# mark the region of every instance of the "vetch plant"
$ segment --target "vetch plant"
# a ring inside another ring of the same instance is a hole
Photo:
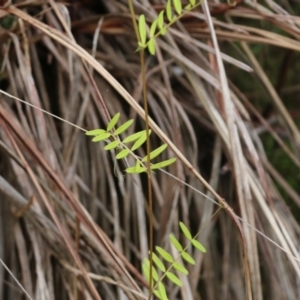
[[[145,15],[140,16],[137,25],[135,21],[135,14],[133,8],[132,1],[128,1],[138,41],[138,51],[140,51],[141,70],[143,87],[143,93],[145,116],[146,131],[143,137],[147,142],[147,154],[143,162],[147,162],[148,180],[149,219],[149,240],[150,244],[149,255],[149,259],[145,258],[142,268],[145,275],[149,283],[149,300],[155,294],[159,298],[164,300],[168,298],[166,294],[166,289],[161,281],[165,276],[174,283],[178,285],[183,285],[179,279],[171,270],[173,268],[187,275],[187,270],[181,265],[173,259],[173,256],[160,247],[156,247],[156,251],[167,261],[171,264],[167,271],[162,261],[158,257],[153,250],[153,216],[151,182],[151,174],[150,170],[157,167],[154,165],[150,165],[150,161],[154,152],[150,152],[150,145],[149,136],[151,132],[149,124],[146,77],[145,59],[144,50],[147,48],[151,55],[155,55],[156,49],[155,40],[158,36],[167,34],[167,29],[186,13],[187,13],[202,3],[200,2],[196,4],[196,0],[189,0],[189,4],[182,8],[182,4],[181,0],[168,0],[165,9],[160,12],[155,20],[151,24],[149,32],[149,38],[147,41],[147,28]],[[190,263],[195,262],[189,255],[174,236],[170,236],[171,242],[179,252],[181,257]],[[191,236],[190,232],[184,224],[180,222],[180,227],[188,239],[196,248],[205,252],[205,248]],[[144,164],[142,167],[137,160],[135,168],[128,168],[136,173],[140,170],[146,171]],[[173,162],[172,159],[164,162],[157,166],[162,167]],[[154,263],[160,271],[164,272],[163,277],[159,278]],[[164,145],[153,151],[164,150]],[[169,22],[165,25],[165,16]]]

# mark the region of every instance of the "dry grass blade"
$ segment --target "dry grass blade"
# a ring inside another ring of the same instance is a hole
[[[28,299],[32,300],[32,298],[27,292],[22,285],[10,270],[1,258],[0,259],[0,263],[6,270],[11,276],[15,281],[17,284],[27,297]]]
[[[115,153],[103,151],[103,144],[91,143],[83,132],[96,128],[106,128],[109,118],[120,111],[120,124],[130,119],[136,119],[127,135],[144,129],[145,114],[142,108],[142,78],[135,37],[127,1],[97,1],[60,3],[52,0],[30,2],[21,0],[0,9],[0,226],[0,298],[11,300],[28,297],[34,299],[146,299],[147,283],[141,274],[141,262],[148,254],[149,241],[147,236],[149,215],[144,176],[124,175],[125,164],[115,159]],[[157,56],[145,56],[147,92],[150,114],[151,144],[154,149],[166,142],[170,148],[161,154],[162,161],[176,155],[178,162],[163,172],[157,171],[152,175],[153,197],[154,243],[173,253],[167,241],[170,232],[183,241],[177,221],[183,221],[194,234],[200,230],[198,239],[208,249],[205,254],[196,252],[190,247],[187,251],[197,261],[187,277],[177,274],[185,286],[176,288],[171,284],[166,284],[169,299],[295,299],[299,298],[300,191],[299,187],[300,143],[299,81],[300,24],[299,9],[292,1],[266,1],[262,4],[249,0],[239,1],[235,4],[204,2],[170,27],[166,35],[157,39]],[[149,27],[168,1],[153,5],[154,1],[132,1],[136,15],[144,13]],[[140,157],[146,156],[144,147],[137,150]],[[128,157],[128,165],[133,165],[134,161]]]

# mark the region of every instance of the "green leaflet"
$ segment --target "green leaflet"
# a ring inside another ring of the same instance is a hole
[[[151,170],[164,168],[165,167],[169,165],[170,165],[176,161],[176,158],[171,158],[171,159],[163,161],[162,162],[151,165]]]
[[[88,131],[85,133],[87,136],[97,136],[106,132],[105,130],[101,129],[96,129]]]
[[[189,0],[190,4],[193,6],[196,4],[196,0]]]
[[[189,230],[183,222],[180,222],[179,224],[182,231],[187,239],[191,241],[192,240],[192,236]]]
[[[173,0],[173,4],[176,12],[179,16],[180,15],[182,11],[182,7],[181,0]]]
[[[159,290],[153,290],[154,295],[159,299],[162,299],[160,294]]]
[[[152,274],[153,278],[155,281],[159,281],[159,277],[157,272],[155,268],[152,266]]]
[[[116,159],[121,159],[126,157],[130,152],[130,150],[128,149],[123,149],[123,150],[119,152],[116,156]]]
[[[158,19],[155,19],[152,24],[150,28],[150,38],[154,36],[158,23]]]
[[[137,160],[136,163],[135,167],[136,173],[140,173],[139,172],[141,168],[141,166],[139,160]]]
[[[156,157],[160,154],[166,149],[168,145],[167,144],[163,144],[163,145],[156,149],[151,152],[150,153],[150,160],[154,159]],[[144,162],[148,161],[147,160],[147,156],[146,156],[141,160]]]
[[[162,258],[171,263],[174,261],[174,260],[171,254],[166,251],[162,248],[158,246],[156,246],[156,249],[158,253],[162,256]]]
[[[107,131],[110,131],[117,123],[120,117],[120,113],[117,113],[110,121],[108,125],[107,126]]]
[[[131,151],[133,151],[137,149],[145,142],[147,138],[146,134],[144,135],[142,135],[134,144],[131,149]]]
[[[195,263],[195,261],[187,252],[183,251],[181,253],[182,258],[189,263],[194,265]]]
[[[172,13],[171,0],[168,0],[167,2],[166,9],[166,13],[168,21],[171,22],[172,20]]]
[[[107,132],[105,132],[101,134],[96,136],[92,139],[92,142],[96,142],[106,140],[111,136],[111,134]]]
[[[148,51],[149,51],[151,55],[155,55],[156,50],[155,47],[155,40],[152,36],[148,42]]]
[[[157,17],[158,23],[158,25],[159,29],[162,29],[164,25],[164,10],[162,10],[159,14],[158,19]]]
[[[142,15],[140,15],[138,23],[139,32],[141,43],[144,44],[146,43],[146,35],[147,37],[146,24],[145,17],[142,13]]]
[[[157,281],[159,280],[159,277],[157,272],[155,268],[154,267],[153,265],[152,267],[152,275],[154,280]],[[147,267],[150,273],[150,262],[148,258],[145,258],[144,261],[144,263]]]
[[[166,290],[163,284],[164,283],[159,282],[158,285],[159,295],[160,293],[160,299],[164,300],[168,300],[167,293],[166,295]]]
[[[166,270],[166,269],[163,263],[153,251],[152,253],[152,257],[154,262],[160,271],[161,270],[163,272],[167,271]]]
[[[128,121],[123,124],[115,130],[114,135],[118,135],[125,131],[131,126],[134,121],[133,119],[132,119]]]
[[[128,143],[133,142],[137,140],[143,135],[147,136],[146,135],[146,130],[144,130],[139,132],[138,132],[131,135],[127,137],[123,140],[123,143]],[[151,132],[151,130],[149,130],[149,135]]]
[[[119,143],[119,140],[116,140],[108,144],[104,147],[104,150],[108,151],[109,150],[116,149],[114,148],[118,147]]]
[[[184,266],[177,262],[174,262],[173,264],[173,268],[186,275],[188,275],[189,272],[188,271]]]
[[[191,242],[194,247],[200,251],[204,253],[206,253],[206,249],[205,248],[201,243],[194,239],[191,241]]]
[[[163,27],[160,31],[161,36],[162,35],[165,35],[167,32],[167,27]]]
[[[146,279],[149,284],[150,281],[150,271],[148,266],[144,263],[142,265],[142,270]]]
[[[182,283],[178,277],[174,274],[170,272],[166,272],[166,276],[175,284],[181,287],[182,287],[183,284]]]
[[[144,258],[144,260],[143,264],[145,264],[148,268],[149,270],[150,266],[150,262],[148,258]]]
[[[181,252],[183,249],[182,245],[180,243],[176,238],[174,235],[170,234],[169,237],[169,238],[171,242],[178,251]]]
[[[137,173],[136,168],[137,167],[130,167],[125,170],[125,171],[130,174],[135,174],[145,172],[147,171],[147,168],[143,167],[140,167]]]

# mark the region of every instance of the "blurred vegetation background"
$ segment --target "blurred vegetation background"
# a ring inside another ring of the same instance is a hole
[[[22,1],[0,1],[0,294],[0,299],[147,299],[147,284],[141,274],[141,262],[148,254],[148,212],[146,176],[124,176],[125,164],[115,161],[113,153],[104,152],[102,143],[93,144],[84,134],[85,130],[107,127],[106,108],[111,116],[120,111],[122,122],[134,118],[135,126],[128,134],[144,129],[141,74],[137,44],[127,0]],[[158,127],[152,127],[151,142],[153,150],[164,142],[162,132],[174,143],[162,159],[172,158],[178,149],[192,166],[180,158],[168,170],[175,178],[164,172],[157,172],[153,177],[154,217],[154,243],[171,251],[167,236],[172,232],[183,242],[177,223],[182,220],[195,235],[200,230],[199,241],[208,249],[206,254],[189,251],[197,263],[190,268],[187,278],[179,277],[185,284],[181,288],[166,282],[169,299],[250,299],[245,284],[250,283],[252,299],[300,299],[300,293],[300,172],[300,17],[300,7],[297,0],[236,0],[234,6],[230,2],[208,1],[184,16],[170,28],[167,35],[157,40],[157,56],[146,55],[147,93],[151,117]],[[133,0],[135,15],[145,14],[149,25],[167,3],[163,0]],[[243,237],[225,209],[219,209],[218,196],[224,198],[240,219]],[[245,246],[250,278],[246,277],[247,269],[241,253]],[[200,180],[201,176],[209,183],[209,188]],[[223,64],[226,72],[226,81],[222,75]],[[140,149],[139,156],[145,156],[145,149]]]

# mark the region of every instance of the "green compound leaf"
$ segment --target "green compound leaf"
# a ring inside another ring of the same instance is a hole
[[[180,227],[186,238],[191,241],[192,240],[192,236],[189,230],[185,225],[183,222],[179,222]]]
[[[138,23],[139,33],[142,45],[143,44],[147,43],[146,42],[147,31],[146,30],[146,24],[145,17],[142,13],[142,15],[140,15]]]
[[[166,9],[166,13],[168,21],[171,22],[172,20],[172,13],[171,0],[168,0],[167,2]]]
[[[178,251],[181,252],[183,249],[182,245],[180,243],[176,238],[174,235],[170,234],[169,237],[169,238],[171,242]]]
[[[195,264],[195,260],[186,252],[185,251],[181,252],[181,255],[184,260],[193,265]]]
[[[158,283],[158,287],[159,293],[161,298],[160,299],[164,300],[168,300],[167,293],[166,295],[166,290],[162,282],[160,282]]]
[[[180,287],[184,286],[183,285],[179,278],[174,274],[170,272],[166,272],[166,275],[169,279],[171,281],[175,284],[179,286]]]
[[[162,29],[164,24],[164,11],[162,10],[159,14],[158,19],[157,17],[158,23],[158,25],[159,29]]]
[[[118,135],[125,131],[131,126],[134,121],[132,118],[131,120],[129,120],[123,124],[115,130],[114,135]]]
[[[151,165],[151,170],[164,168],[165,167],[170,165],[176,161],[176,158],[171,158],[171,159],[163,161],[159,163]]]
[[[194,239],[191,241],[191,242],[194,247],[200,251],[204,253],[206,253],[206,249],[201,243]]]
[[[188,271],[184,266],[177,262],[174,262],[173,264],[173,268],[186,275],[188,275],[189,272]]]
[[[114,148],[118,147],[119,143],[119,140],[115,140],[117,141],[114,141],[108,144],[104,147],[104,150],[108,151],[109,150],[116,149]]]
[[[139,132],[138,132],[131,135],[127,137],[123,140],[123,143],[128,143],[133,142],[137,140],[143,135],[147,136],[146,135],[146,130],[144,130]],[[149,135],[151,132],[151,130],[149,130]]]
[[[182,7],[181,0],[173,0],[174,7],[177,14],[180,15],[182,11]]]
[[[85,133],[87,136],[97,136],[102,134],[106,132],[104,129],[96,129],[88,131]]]
[[[106,140],[111,136],[111,134],[107,132],[105,132],[101,134],[96,136],[92,139],[92,142],[96,142]]]
[[[120,117],[120,113],[117,113],[110,121],[107,127],[107,131],[110,131],[117,123]]]
[[[149,42],[148,43],[148,51],[149,51],[151,55],[155,55],[155,50],[156,52],[155,45],[155,40],[154,38],[150,38]]]
[[[147,138],[146,134],[144,135],[142,135],[133,145],[131,149],[131,151],[133,151],[137,149],[145,142]],[[149,133],[150,135],[150,132]]]
[[[158,19],[155,19],[150,28],[150,38],[154,36],[158,23]]]
[[[156,157],[160,154],[166,149],[168,145],[166,144],[163,145],[156,149],[151,152],[150,153],[150,160],[154,159]],[[141,160],[144,162],[148,161],[147,160],[147,156],[146,156]]]
[[[130,174],[135,174],[145,172],[147,171],[147,168],[143,167],[140,167],[137,173],[136,168],[137,167],[130,167],[125,170],[125,171]]]
[[[153,260],[156,265],[160,271],[161,270],[163,272],[167,271],[166,270],[166,269],[163,263],[153,251],[152,256]]]
[[[171,263],[174,261],[174,260],[171,254],[166,251],[162,248],[158,246],[156,246],[156,249],[158,253],[162,256],[162,258]]]
[[[126,157],[130,152],[130,150],[128,149],[123,149],[123,150],[119,152],[116,156],[116,159],[121,159]]]

